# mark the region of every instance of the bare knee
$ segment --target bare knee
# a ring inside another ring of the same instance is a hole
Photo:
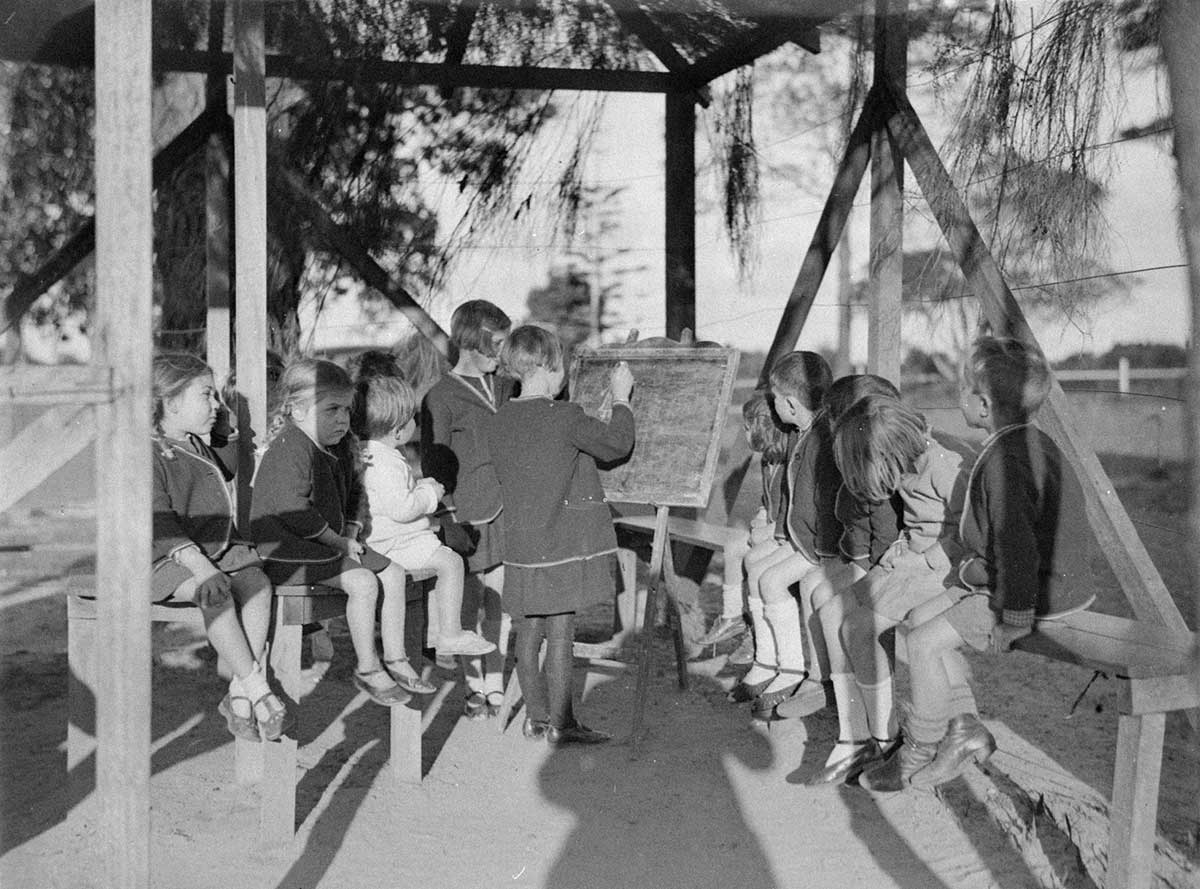
[[[272,591],[272,584],[264,572],[256,568],[248,568],[231,575],[234,595],[239,604],[244,605],[251,603],[257,604],[269,601]]]
[[[407,580],[405,570],[399,565],[392,563],[378,575],[379,582],[385,595],[404,594]]]
[[[379,581],[375,574],[366,568],[356,568],[342,574],[339,578],[339,587],[351,598],[373,598],[377,595],[379,588]]]
[[[444,582],[462,587],[465,573],[462,557],[448,547],[443,546],[436,551],[429,561],[429,565],[435,572],[439,582]]]

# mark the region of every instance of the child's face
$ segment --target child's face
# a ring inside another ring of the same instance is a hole
[[[476,369],[484,373],[492,373],[496,371],[499,365],[499,354],[506,338],[506,333],[502,331],[484,331],[491,336],[491,355],[473,349],[463,350],[470,358]]]
[[[325,447],[337,444],[349,431],[352,394],[348,392],[331,392],[320,396],[311,402],[301,402],[292,409],[292,419],[308,436],[320,446]]]
[[[966,375],[962,373],[959,380],[959,399],[960,409],[969,428],[991,429],[991,422],[990,398],[977,392]]]
[[[220,403],[211,373],[196,377],[176,396],[164,399],[162,427],[164,433],[172,437],[180,438],[188,434],[204,437],[209,434],[215,422]]]

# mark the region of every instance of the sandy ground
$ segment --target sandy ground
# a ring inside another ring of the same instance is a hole
[[[425,735],[423,783],[396,785],[386,763],[387,715],[349,685],[349,639],[334,625],[335,659],[303,703],[296,839],[290,848],[262,849],[257,845],[258,788],[233,782],[232,744],[214,707],[224,691],[210,652],[189,628],[168,627],[155,630],[151,861],[155,887],[268,887],[272,889],[525,886],[570,889],[785,887],[1094,887],[1103,885],[1105,802],[1110,792],[1116,725],[1114,683],[1101,677],[1071,710],[1092,674],[1023,654],[976,662],[979,700],[1002,749],[982,770],[974,768],[935,795],[911,792],[878,799],[853,786],[812,790],[793,783],[821,765],[837,734],[833,713],[763,726],[722,697],[735,678],[720,655],[691,662],[689,690],[676,688],[670,644],[657,639],[645,723],[649,733],[636,756],[629,739],[635,685],[632,671],[578,667],[582,718],[617,737],[606,747],[553,749],[523,740],[517,724],[501,735],[495,722],[460,719],[461,687],[452,692]],[[0,528],[0,540],[35,542],[31,549],[0,553],[0,794],[0,887],[84,889],[106,885],[99,851],[101,816],[90,760],[68,777],[65,762],[66,689],[65,584],[92,569],[88,516],[41,517]],[[1200,753],[1184,718],[1170,718],[1164,759],[1155,886],[1200,887]],[[700,606],[715,608],[712,580],[700,590]]]

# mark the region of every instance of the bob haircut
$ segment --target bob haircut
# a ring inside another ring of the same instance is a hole
[[[459,351],[472,350],[488,357],[496,357],[496,350],[492,341],[495,333],[507,333],[512,327],[511,319],[498,307],[486,300],[470,300],[459,305],[452,314],[450,336],[451,342]]]
[[[928,427],[924,417],[899,401],[890,397],[868,396],[857,400],[836,423],[834,435],[834,456],[846,486],[855,497],[870,502],[884,501],[898,488],[903,476],[912,472],[916,459],[928,448]]]
[[[212,369],[204,360],[190,353],[172,351],[160,353],[154,357],[152,367],[152,420],[154,428],[158,429],[162,421],[165,409],[164,404],[166,400],[180,395],[194,379],[212,374]]]
[[[822,408],[825,396],[832,382],[832,372],[827,362],[820,354],[809,351],[793,351],[779,358],[772,367],[769,376],[769,382],[772,392],[799,399],[808,410],[815,412]]]
[[[831,424],[836,423],[856,401],[864,397],[871,396],[900,399],[900,392],[887,378],[872,374],[855,374],[842,377],[834,381],[827,392],[824,404],[827,415]]]
[[[540,327],[533,325],[523,325],[510,333],[501,351],[500,360],[507,372],[518,379],[523,380],[537,368],[554,371],[563,369],[563,352],[561,344],[554,334]]]
[[[1043,353],[1036,346],[1018,339],[983,335],[974,341],[963,365],[963,380],[975,394],[987,394],[1005,419],[1023,418],[1035,414],[1044,402],[1050,388],[1050,370]]]
[[[358,437],[368,439],[380,439],[408,423],[414,416],[416,409],[416,399],[412,387],[399,376],[377,376],[359,380],[355,387],[355,395],[352,413],[352,429]]]
[[[768,394],[760,389],[754,391],[744,403],[742,409],[744,426],[748,434],[748,441],[752,450],[761,453],[763,461],[771,464],[784,462],[787,450],[787,435],[774,412]]]

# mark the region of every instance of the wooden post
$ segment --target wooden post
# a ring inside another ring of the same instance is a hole
[[[104,884],[117,889],[150,886],[149,797],[151,718],[150,569],[151,561],[151,455],[148,440],[151,421],[152,231],[151,3],[147,0],[97,0],[95,20],[95,131],[97,362],[112,368],[115,398],[97,408],[97,596],[97,788],[102,805]]]
[[[238,480],[238,509],[241,528],[249,527],[249,485],[253,475],[255,439],[261,440],[266,424],[267,272],[267,242],[265,66],[264,0],[242,0],[234,5],[234,127],[236,275],[236,373],[239,396],[238,425],[240,432]]]
[[[1110,815],[1108,868],[1104,882],[1105,889],[1133,889],[1150,886],[1152,882],[1158,796],[1166,713],[1156,713],[1145,715],[1119,715],[1112,804]]]
[[[899,384],[901,357],[903,262],[903,159],[893,149],[890,136],[880,124],[873,134],[870,219],[868,370]],[[876,0],[874,60],[874,77],[877,84],[887,84],[898,92],[904,92],[907,66],[906,0]]]
[[[217,126],[209,135],[205,150],[206,174],[206,301],[207,305],[206,334],[207,360],[220,387],[227,378],[231,367],[230,292],[229,263],[230,255],[229,159],[225,140],[226,126]],[[225,3],[217,1],[210,4],[209,53],[212,64],[207,74],[206,93],[206,107],[212,120],[224,119],[227,103],[226,73],[221,45],[225,18]]]
[[[695,120],[694,106],[695,94],[691,92],[668,92],[666,96],[665,195],[665,336],[679,340],[684,329],[695,330]]]

